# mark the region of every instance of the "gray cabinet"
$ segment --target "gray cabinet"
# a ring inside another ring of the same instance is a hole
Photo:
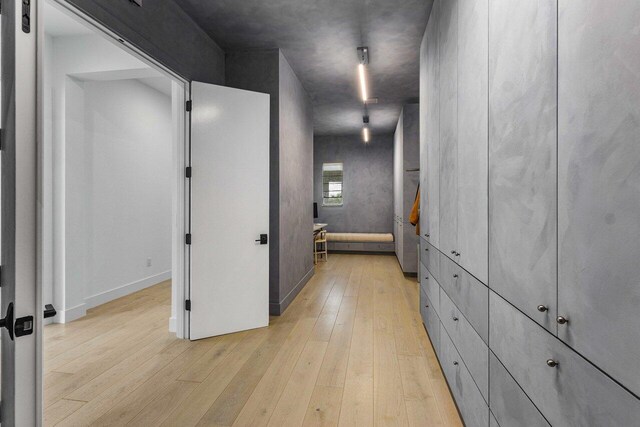
[[[433,306],[436,312],[440,312],[439,304],[440,300],[440,286],[436,279],[422,262],[420,262],[420,284],[422,289],[433,303]]]
[[[457,45],[458,23],[457,19],[458,9],[458,0],[448,0],[439,2],[440,9],[438,34],[439,50],[439,115],[440,161],[439,170],[440,174],[439,203],[439,248],[446,256],[453,257],[457,247],[457,231],[458,191],[457,186],[458,108],[458,101],[457,72],[458,68]]]
[[[611,379],[533,321],[525,316],[501,297],[491,291],[490,300],[490,325],[491,349],[545,417],[551,425],[566,426],[637,426],[640,419],[640,400],[619,386]]]
[[[493,353],[490,352],[490,392],[491,412],[494,414],[500,425],[512,427],[549,427],[549,423],[545,419],[522,389],[505,368]]]
[[[557,13],[555,0],[525,0],[515,2],[511,0],[492,0],[490,4],[489,57],[489,249],[491,288],[506,298],[550,331],[555,334],[557,277],[556,174],[556,113],[557,109],[556,90],[556,44],[557,38],[556,23]],[[538,311],[539,304],[546,307],[548,311]]]
[[[562,0],[559,7],[559,244],[559,287],[558,314],[568,318],[570,322],[558,327],[558,336],[635,393],[640,396],[640,242],[640,112],[640,4],[636,1],[610,1],[582,0],[578,2]]]
[[[420,294],[420,310],[422,319],[433,346],[437,350],[439,348],[440,338],[440,322],[439,317],[431,301],[428,297],[425,292],[421,291]]]
[[[396,254],[404,273],[418,273],[418,259],[417,246],[419,239],[416,233],[416,228],[409,223],[409,218],[415,199],[420,177],[419,168],[420,168],[419,113],[418,104],[406,104],[402,111],[396,129],[394,140],[394,199]]]
[[[440,339],[440,360],[443,371],[453,394],[466,426],[473,427],[487,427],[489,424],[489,410],[487,405],[468,370],[445,329],[441,326]]]
[[[488,342],[488,302],[489,292],[488,288],[456,264],[447,258],[443,256],[440,259],[440,269],[441,277],[440,284],[442,288],[461,311],[476,331],[485,342]]]
[[[421,147],[421,235],[432,244],[439,248],[439,205],[440,165],[439,110],[439,67],[438,44],[438,17],[440,5],[440,0],[435,0],[432,7],[431,16],[427,25],[421,48],[420,70],[421,74],[420,103],[421,107],[421,120],[420,134],[422,142]]]
[[[476,332],[468,321],[447,295],[444,291],[440,297],[440,319],[442,324],[447,331],[455,346],[458,351],[478,388],[487,402],[489,401],[489,374],[488,347]]]
[[[458,253],[457,262],[484,283],[488,282],[488,154],[488,24],[488,0],[458,1],[458,63],[457,98],[458,106],[457,171],[457,244],[455,249]]]

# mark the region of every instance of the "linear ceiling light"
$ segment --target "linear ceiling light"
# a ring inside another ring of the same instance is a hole
[[[367,87],[366,76],[366,71],[365,67],[369,62],[368,47],[357,47],[358,62],[359,61],[358,69],[360,84],[361,94],[363,102],[366,102],[368,99]]]
[[[370,135],[369,128],[365,126],[364,128],[363,126],[363,139],[365,143],[368,143],[370,140]]]
[[[366,102],[368,98],[367,87],[366,83],[365,68],[364,64],[359,64],[358,67],[360,83],[361,93],[362,98],[363,102]]]

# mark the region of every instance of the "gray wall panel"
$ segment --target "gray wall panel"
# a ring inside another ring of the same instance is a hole
[[[458,0],[458,142],[457,187],[458,191],[457,228],[457,250],[461,255],[457,258],[460,264],[484,283],[488,283],[488,181],[488,15],[488,0]]]
[[[360,135],[350,136],[317,136],[314,140],[314,201],[318,203],[319,217],[316,221],[329,224],[328,230],[335,232],[380,232],[389,233],[393,232],[393,135],[374,135],[370,144],[364,144]],[[344,169],[344,202],[342,207],[322,207],[322,163],[342,162]]]
[[[280,301],[283,311],[303,286],[314,270],[312,237],[313,223],[313,112],[310,98],[284,56],[279,51],[279,161],[280,213]]]
[[[640,229],[640,4],[634,1],[561,0],[559,12],[559,182],[559,289],[558,314],[569,318],[569,323],[558,327],[559,337],[640,396]]]
[[[68,0],[68,1],[116,33],[125,40],[136,46],[166,66],[188,79],[217,84],[225,84],[225,74],[224,53],[219,47],[191,18],[174,0],[163,0],[145,1],[141,8],[128,1],[100,0]]]
[[[489,164],[490,172],[489,195],[490,223],[490,286],[555,334],[556,292],[557,279],[556,220],[556,103],[556,1],[527,0],[515,2],[508,0],[491,0],[490,11],[489,67],[490,107],[489,114],[490,142]],[[549,307],[549,311],[543,314],[536,309],[539,304]]]

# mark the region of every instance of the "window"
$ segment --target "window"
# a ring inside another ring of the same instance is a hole
[[[322,168],[323,182],[323,206],[343,206],[343,163],[324,163]]]

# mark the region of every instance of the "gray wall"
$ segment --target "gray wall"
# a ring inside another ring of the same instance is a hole
[[[282,313],[313,274],[312,235],[313,217],[312,213],[313,121],[312,107],[310,98],[279,49],[234,51],[226,54],[226,85],[233,87],[267,93],[271,95],[270,167],[270,313],[277,315]]]
[[[216,43],[182,10],[174,0],[162,0],[144,1],[141,8],[126,0],[68,0],[68,1],[116,33],[126,41],[134,45],[166,66],[188,79],[217,84],[224,84],[224,53]]]
[[[279,162],[283,166],[279,168],[280,186],[280,286],[279,293],[281,309],[286,308],[315,271],[312,253],[313,207],[313,109],[310,98],[284,56],[279,51],[279,112],[280,116],[279,131]]]
[[[363,144],[361,135],[339,136],[316,136],[314,140],[314,201],[318,203],[319,217],[316,222],[328,223],[328,231],[339,232],[382,232],[389,233],[393,231],[393,135],[373,135],[370,144]],[[322,207],[322,163],[342,162],[344,169],[344,204],[340,207]]]

